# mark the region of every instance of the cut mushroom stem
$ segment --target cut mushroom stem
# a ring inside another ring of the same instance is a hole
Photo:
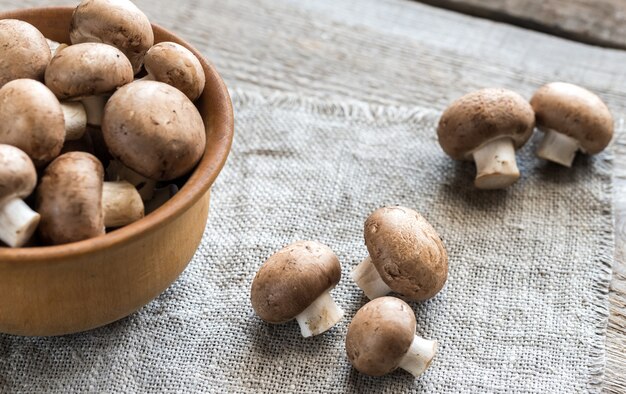
[[[140,196],[135,187],[131,184],[125,181],[118,182],[104,182],[102,193],[102,202],[104,218],[104,223],[106,228],[124,226],[140,219],[144,216],[144,206]]]
[[[81,101],[84,106],[86,113],[87,119],[87,123],[90,125],[100,126],[102,123],[102,119],[105,107],[108,97],[103,95],[98,95],[96,96],[90,96],[82,98]]]
[[[558,132],[552,129],[546,129],[544,138],[542,140],[537,151],[538,156],[543,159],[554,162],[567,167],[571,167],[576,154],[580,147],[579,141],[564,134]]]
[[[476,164],[477,172],[475,180],[475,186],[480,189],[500,189],[505,188],[512,184],[519,179],[520,175],[516,162],[514,144],[511,138],[506,137],[493,140],[485,144],[473,152],[473,157]]]
[[[29,207],[25,202],[18,198],[14,198],[5,203],[0,209],[0,239],[10,247],[21,247],[29,240],[39,224],[40,219],[40,215]]]
[[[405,355],[401,360],[399,364],[399,367],[407,371],[416,377],[420,376],[430,365],[436,353],[438,344],[436,340],[427,340],[416,335],[409,349]]]
[[[329,329],[342,319],[344,312],[334,301],[329,291],[326,291],[302,312],[295,317],[300,327],[302,336],[309,337],[323,333]]]
[[[66,133],[65,140],[76,140],[81,139],[85,132],[87,124],[87,117],[85,109],[81,102],[62,102],[61,107],[63,111]]]
[[[357,265],[351,273],[351,277],[355,282],[364,292],[369,299],[375,299],[386,295],[393,290],[385,283],[372,262],[370,257],[366,257],[361,263]]]

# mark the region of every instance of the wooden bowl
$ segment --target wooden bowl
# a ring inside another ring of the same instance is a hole
[[[222,168],[230,151],[233,135],[233,114],[231,101],[226,87],[215,68],[187,43],[161,27],[154,26],[155,42],[172,41],[187,47],[200,59],[206,75],[206,85],[197,105],[205,122],[207,137],[207,147],[201,162],[178,193],[161,207],[141,220],[100,237],[61,246],[39,247],[13,249],[0,247],[0,332],[19,335],[38,336],[62,335],[96,328],[125,317],[146,304],[163,292],[183,271],[194,254],[201,240],[208,217],[209,203],[209,190]],[[0,13],[0,19],[10,18],[23,20],[35,26],[48,38],[61,42],[69,42],[69,28],[73,7],[29,9]]]

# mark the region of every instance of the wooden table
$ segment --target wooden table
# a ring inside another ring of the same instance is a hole
[[[582,85],[596,92],[605,99],[615,116],[618,130],[613,146],[616,168],[614,185],[617,247],[611,296],[611,313],[607,341],[607,365],[605,392],[626,393],[626,196],[626,136],[623,123],[626,110],[626,52],[583,44],[502,23],[498,23],[405,0],[241,0],[237,1],[193,0],[174,4],[168,0],[135,0],[136,4],[155,22],[177,32],[207,55],[216,65],[230,87],[274,91],[298,92],[313,96],[338,96],[380,104],[425,106],[443,109],[454,99],[472,90],[489,86],[499,86],[514,89],[529,99],[536,87],[546,82],[562,80]],[[447,0],[447,6],[470,5],[462,8],[475,14],[486,15],[525,25],[608,46],[624,48],[626,44],[625,6],[618,0],[522,0],[505,2],[494,0]],[[14,1],[0,0],[1,11],[18,7],[49,5],[48,1],[38,0]],[[366,43],[372,50],[366,55],[354,52],[355,42]],[[288,14],[290,23],[279,23],[279,16]],[[271,51],[261,49],[267,40],[273,43]],[[315,22],[315,29],[308,28],[307,19]],[[360,75],[359,79],[345,78],[356,73]]]

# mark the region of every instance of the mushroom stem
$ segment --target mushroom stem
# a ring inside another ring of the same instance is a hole
[[[475,186],[480,189],[502,189],[507,187],[519,179],[520,175],[516,162],[515,153],[515,147],[511,138],[505,137],[493,140],[482,146],[473,152],[473,157],[476,164],[477,172],[475,180]]]
[[[13,198],[0,207],[0,239],[10,247],[21,247],[29,240],[39,224],[40,219],[40,215],[29,207],[25,202],[18,198]]]
[[[84,135],[87,124],[87,117],[85,108],[81,102],[62,102],[61,105],[64,115],[66,135],[64,140],[78,140]]]
[[[543,159],[551,161],[567,167],[571,167],[573,161],[577,151],[580,147],[579,142],[575,139],[551,129],[544,129],[545,135],[541,142],[537,151],[537,156]]]
[[[125,181],[118,182],[104,182],[102,193],[102,203],[104,215],[104,223],[106,228],[124,226],[140,219],[144,216],[144,205],[139,194],[133,185]]]
[[[416,335],[409,349],[399,363],[399,367],[409,372],[416,377],[420,376],[430,365],[436,353],[438,344],[436,340],[427,340]]]
[[[146,201],[145,208],[146,215],[154,211],[171,199],[178,191],[178,187],[174,184],[167,185],[168,186],[154,190],[154,196],[148,201]],[[140,195],[142,190],[139,190]]]
[[[135,186],[139,193],[143,201],[149,201],[153,199],[157,181],[147,178],[130,169],[118,161],[111,161],[107,169],[107,174],[110,180],[117,181],[124,180]]]
[[[385,283],[372,262],[370,257],[367,257],[353,269],[350,275],[357,285],[363,290],[365,294],[370,300],[384,296],[393,290]]]
[[[99,95],[97,96],[90,96],[82,98],[81,100],[84,106],[87,116],[87,123],[90,125],[100,126],[102,123],[102,119],[105,107],[107,100],[106,96]]]
[[[329,291],[326,291],[302,312],[295,317],[300,327],[302,336],[309,337],[323,333],[329,329],[342,319],[344,312],[334,301]]]

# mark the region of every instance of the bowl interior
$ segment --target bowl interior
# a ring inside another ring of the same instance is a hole
[[[170,41],[183,45],[193,52],[199,59],[206,75],[206,83],[202,95],[196,104],[204,121],[207,137],[206,149],[200,162],[176,195],[162,206],[141,220],[107,234],[103,236],[65,245],[18,248],[0,247],[0,262],[25,262],[44,258],[49,262],[77,255],[87,254],[111,247],[116,244],[129,242],[139,235],[147,232],[156,230],[180,215],[207,193],[224,165],[231,147],[234,132],[232,104],[227,88],[213,65],[185,41],[163,28],[153,24],[155,42]],[[0,19],[19,19],[30,23],[39,29],[47,38],[61,42],[69,42],[69,29],[73,7],[50,7],[18,10],[0,13]]]

